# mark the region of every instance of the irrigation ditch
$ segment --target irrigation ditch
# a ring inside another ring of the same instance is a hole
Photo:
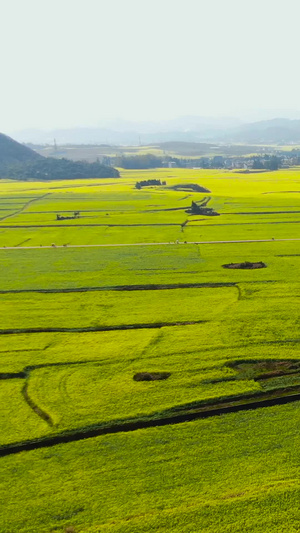
[[[137,420],[121,421],[111,424],[94,425],[88,427],[84,427],[74,431],[70,431],[48,437],[49,436],[6,445],[0,447],[0,457],[11,455],[24,451],[29,451],[42,448],[54,446],[60,444],[74,442],[103,435],[114,434],[122,432],[128,432],[155,427],[178,424],[191,421],[243,411],[251,410],[290,403],[300,401],[300,386],[296,386],[271,393],[259,393],[232,398],[230,401],[228,398],[215,403],[187,408],[182,407],[161,414],[160,418],[150,417],[145,417]]]
[[[206,282],[198,283],[192,282],[194,283],[183,283],[161,284],[145,284],[108,286],[86,287],[64,288],[42,289],[43,288],[34,289],[22,289],[0,290],[0,294],[36,293],[69,293],[101,291],[135,291],[180,289],[193,288],[216,288],[237,286],[238,282]],[[273,282],[271,280],[266,282]]]
[[[52,327],[22,328],[0,329],[0,335],[24,334],[29,333],[48,333],[57,332],[70,333],[93,332],[116,331],[147,329],[159,329],[165,327],[185,326],[188,325],[203,324],[208,322],[208,320],[193,320],[191,321],[161,322],[155,323],[127,324],[121,325],[93,326],[68,328],[66,327]]]

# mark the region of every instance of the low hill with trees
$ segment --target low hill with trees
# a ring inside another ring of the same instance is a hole
[[[16,164],[9,168],[9,173],[6,177],[18,180],[62,180],[98,178],[115,178],[119,177],[119,172],[115,168],[107,166],[97,162],[92,163],[88,163],[84,161],[77,161],[77,162],[66,159],[45,158],[32,162],[28,162],[21,164]]]
[[[20,180],[49,180],[103,178],[115,178],[119,177],[119,172],[115,168],[101,164],[100,162],[88,163],[85,161],[73,161],[66,159],[46,158],[38,154],[29,148],[22,145],[7,136],[0,134],[0,178]]]

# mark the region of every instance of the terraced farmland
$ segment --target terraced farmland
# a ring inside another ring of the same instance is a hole
[[[299,342],[300,254],[300,170],[248,175],[217,171],[163,169],[156,172],[124,171],[120,179],[41,183],[2,183],[0,189],[0,250],[1,264],[0,305],[0,388],[1,402],[0,461],[1,477],[0,496],[5,508],[0,519],[0,533],[99,532],[143,532],[150,531],[195,532],[297,532],[300,464],[297,452],[299,444],[300,358]],[[209,205],[220,216],[192,215],[186,212],[194,201],[200,205],[205,195],[210,197]],[[223,269],[222,264],[263,261],[266,269]],[[135,182],[151,178],[162,179],[167,185],[136,190]],[[192,183],[206,187],[211,193],[198,193],[188,187]]]

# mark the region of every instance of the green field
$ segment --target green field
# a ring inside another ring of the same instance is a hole
[[[300,345],[299,322],[300,276],[300,169],[248,175],[226,171],[163,169],[155,171],[122,171],[120,179],[55,182],[3,182],[0,186],[0,397],[0,497],[4,507],[0,519],[0,533],[188,532],[225,533],[293,533],[299,530],[300,462],[299,457]],[[220,216],[191,215],[185,210],[208,195],[211,206]],[[266,269],[223,269],[223,264],[264,261]],[[165,186],[135,189],[135,182],[153,177],[167,182]],[[167,379],[141,382],[133,379],[138,373],[167,373]],[[189,184],[205,186],[211,193],[193,192]],[[79,211],[79,218],[57,220],[57,214],[68,217]]]

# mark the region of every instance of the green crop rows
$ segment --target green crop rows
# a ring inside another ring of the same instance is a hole
[[[278,399],[300,394],[299,306],[300,292],[300,171],[291,171],[245,175],[227,172],[171,169],[155,171],[124,171],[120,179],[41,183],[4,182],[0,187],[0,398],[0,496],[3,507],[0,519],[0,533],[190,532],[292,533],[299,530],[299,400],[280,406]],[[209,205],[221,216],[189,215],[185,210],[205,196],[210,196]],[[223,264],[264,261],[266,269],[223,269]],[[184,418],[224,406],[228,413],[188,422]],[[166,186],[135,189],[135,182],[154,177],[166,181]],[[133,380],[137,373],[168,373],[168,379],[149,381]],[[192,183],[207,187],[211,193],[196,193],[187,187]],[[278,404],[261,407],[253,403],[267,398]],[[229,411],[248,402],[251,409],[235,413]],[[70,216],[79,210],[80,218],[57,220],[57,215]]]

